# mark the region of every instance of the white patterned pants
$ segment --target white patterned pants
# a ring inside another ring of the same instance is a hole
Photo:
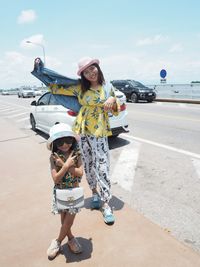
[[[91,190],[97,188],[98,185],[101,200],[104,202],[108,202],[111,198],[111,193],[110,191],[111,185],[109,177],[109,173],[110,163],[109,154],[108,137],[97,137],[89,135],[81,135],[80,144],[81,154],[85,172],[87,181]]]

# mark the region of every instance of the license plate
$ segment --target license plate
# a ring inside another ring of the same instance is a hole
[[[151,93],[148,94],[149,96],[153,94]]]

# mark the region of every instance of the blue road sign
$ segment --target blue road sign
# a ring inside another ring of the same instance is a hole
[[[160,77],[164,79],[167,75],[167,73],[165,69],[162,69],[160,72]]]

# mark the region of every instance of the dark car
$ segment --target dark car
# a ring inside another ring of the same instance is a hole
[[[126,100],[135,103],[139,101],[140,100],[144,100],[148,102],[151,102],[155,100],[156,96],[156,94],[153,89],[151,89],[145,86],[141,83],[137,81],[133,80],[113,80],[111,82],[113,86],[122,92],[126,95]]]

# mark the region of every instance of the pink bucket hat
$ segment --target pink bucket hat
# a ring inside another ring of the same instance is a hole
[[[91,65],[95,63],[99,65],[99,63],[100,63],[98,59],[93,59],[89,57],[85,57],[81,59],[80,60],[78,63],[78,70],[77,74],[80,76],[82,71],[84,70]]]

